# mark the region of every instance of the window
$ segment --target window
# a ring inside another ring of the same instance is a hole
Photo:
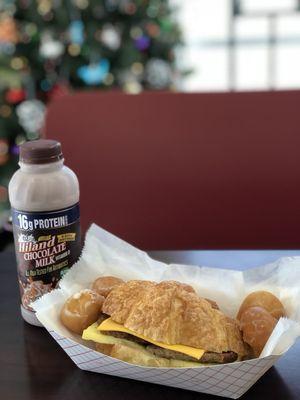
[[[186,77],[181,88],[186,91],[213,91],[300,88],[300,0],[190,0],[184,1],[172,0],[178,11],[178,19],[183,31],[185,46],[178,51],[177,57],[179,65],[184,69],[192,69],[193,73]]]

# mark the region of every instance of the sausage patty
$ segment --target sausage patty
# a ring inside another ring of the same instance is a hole
[[[101,331],[101,333],[118,338],[129,340],[136,343],[143,345],[148,351],[157,356],[169,359],[173,359],[186,361],[190,361],[202,363],[216,363],[220,364],[233,362],[237,360],[238,356],[236,353],[231,351],[219,353],[213,352],[205,352],[202,357],[198,360],[192,357],[182,353],[175,351],[162,348],[137,337],[124,332],[112,331]]]

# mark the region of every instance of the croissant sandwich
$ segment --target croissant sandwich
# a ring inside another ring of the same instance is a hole
[[[109,293],[102,306],[102,313],[98,321],[83,331],[82,339],[96,341],[96,349],[106,354],[130,363],[147,366],[164,367],[188,367],[211,363],[226,363],[247,358],[249,354],[248,346],[243,342],[237,321],[223,314],[218,308],[214,302],[199,297],[191,286],[173,281],[164,281],[160,283],[136,280],[120,284]]]

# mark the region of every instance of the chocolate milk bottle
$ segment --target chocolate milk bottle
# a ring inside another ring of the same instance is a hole
[[[24,143],[20,147],[20,169],[15,172],[9,184],[9,197],[12,208],[13,227],[18,271],[18,278],[21,296],[21,313],[25,321],[34,325],[40,325],[30,304],[42,295],[56,287],[60,279],[78,258],[81,249],[80,230],[79,197],[79,186],[77,178],[74,172],[64,165],[64,161],[60,143],[54,140],[37,140]]]

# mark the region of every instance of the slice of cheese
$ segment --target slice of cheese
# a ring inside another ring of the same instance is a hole
[[[199,360],[205,352],[205,350],[179,344],[174,345],[170,345],[155,341],[144,336],[136,333],[128,329],[122,325],[115,322],[110,318],[108,318],[99,325],[97,329],[100,331],[114,331],[123,332],[137,337],[155,345],[166,349],[182,353],[192,357]]]
[[[108,335],[102,334],[98,329],[97,331],[98,323],[96,322],[84,330],[82,334],[82,338],[85,340],[89,340],[102,344],[123,344],[129,346],[129,347],[140,348],[141,346],[134,342],[124,339],[118,338]]]

